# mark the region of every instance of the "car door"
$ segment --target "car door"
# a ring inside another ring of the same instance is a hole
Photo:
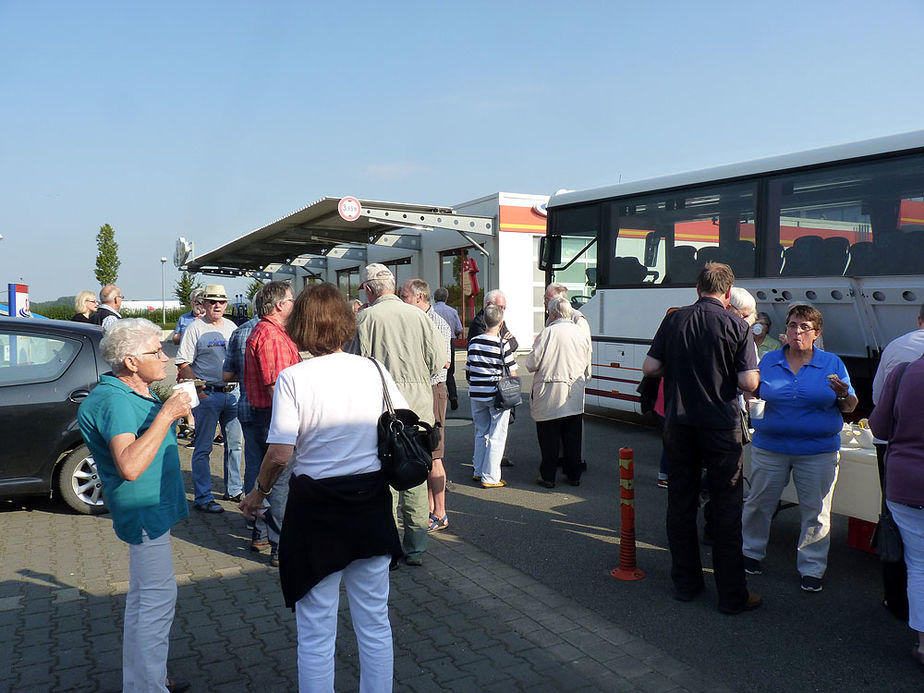
[[[98,380],[95,352],[90,339],[85,335],[36,327],[0,325],[0,447],[0,487],[15,492],[44,492],[48,488],[56,456],[75,439],[77,408]]]

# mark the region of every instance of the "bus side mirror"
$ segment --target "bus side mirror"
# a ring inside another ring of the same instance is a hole
[[[553,269],[561,264],[561,252],[562,240],[560,236],[544,236],[540,238],[539,251],[539,269],[545,271],[549,269]]]

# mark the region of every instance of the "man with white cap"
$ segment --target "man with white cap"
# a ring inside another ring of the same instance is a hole
[[[395,277],[385,265],[372,262],[361,273],[362,287],[365,291],[369,307],[357,313],[357,332],[347,350],[363,356],[372,356],[387,368],[410,407],[423,421],[434,425],[433,398],[430,378],[440,373],[446,364],[446,344],[436,327],[423,311],[405,303],[396,295]],[[426,481],[418,486],[401,493],[404,527],[403,547],[408,565],[422,566],[422,555],[426,548],[429,526],[429,508]],[[393,492],[396,517],[399,494]]]
[[[220,513],[225,510],[215,499],[211,490],[211,476],[209,460],[212,449],[216,424],[220,423],[224,442],[224,460],[225,500],[240,500],[242,496],[241,460],[242,442],[242,430],[237,417],[237,383],[224,383],[222,368],[226,356],[228,340],[237,326],[223,315],[229,301],[224,286],[219,284],[207,285],[201,299],[205,312],[203,316],[189,325],[183,335],[176,358],[179,379],[200,379],[205,381],[205,388],[195,413],[197,424],[194,437],[194,449],[191,463],[195,496],[195,508],[201,512]]]

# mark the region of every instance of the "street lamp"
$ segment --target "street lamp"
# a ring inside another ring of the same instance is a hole
[[[162,269],[162,325],[166,325],[165,308],[165,266],[167,261],[167,257],[161,257]]]

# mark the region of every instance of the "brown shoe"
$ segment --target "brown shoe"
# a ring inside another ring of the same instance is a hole
[[[760,595],[750,592],[744,604],[735,608],[724,607],[720,605],[717,609],[722,613],[733,615],[739,614],[746,611],[750,611],[758,608],[762,605],[763,601]]]

